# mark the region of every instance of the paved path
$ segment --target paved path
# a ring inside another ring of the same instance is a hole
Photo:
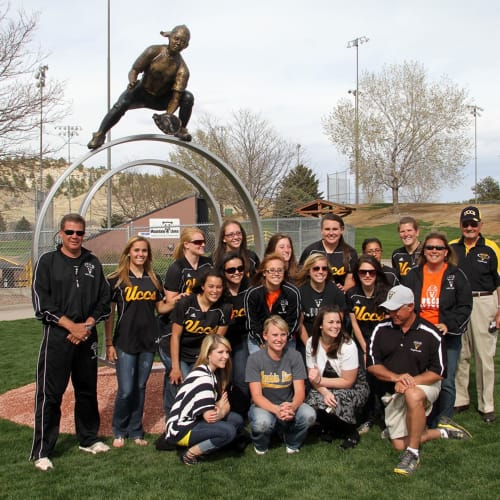
[[[35,318],[33,308],[31,304],[20,304],[16,305],[0,305],[0,321],[9,321],[13,320]]]

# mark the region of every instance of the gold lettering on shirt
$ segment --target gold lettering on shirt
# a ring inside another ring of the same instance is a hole
[[[157,294],[156,290],[154,291],[140,291],[137,286],[129,287],[130,286],[125,287],[125,298],[126,302],[137,301],[156,301]]]

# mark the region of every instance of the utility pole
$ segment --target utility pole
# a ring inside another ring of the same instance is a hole
[[[39,176],[38,189],[35,181],[35,220],[37,220],[42,205],[44,200],[43,179],[43,88],[45,87],[46,75],[48,69],[48,65],[43,65],[38,68],[34,78],[37,80],[36,86],[40,89],[40,122],[39,129],[40,127],[39,144]]]
[[[355,169],[354,167],[355,175],[355,203],[359,205],[359,62],[358,55],[359,45],[367,42],[370,40],[366,36],[362,36],[349,41],[346,48],[356,47],[356,89],[354,94],[355,100],[355,120],[354,129]]]
[[[55,128],[59,131],[59,135],[66,138],[66,142],[68,147],[68,160],[67,162],[68,168],[71,164],[71,139],[74,137],[79,135],[79,133],[82,129],[82,127],[77,125],[65,125],[63,126],[56,126]],[[68,177],[68,205],[69,213],[73,212],[72,211],[71,206],[71,176]]]
[[[485,110],[477,105],[470,105],[468,107],[470,111],[474,118],[474,165],[474,201],[477,205],[477,186],[478,182],[477,173],[477,116],[481,116],[481,112]]]

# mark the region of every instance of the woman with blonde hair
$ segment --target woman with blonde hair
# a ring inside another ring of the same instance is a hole
[[[313,324],[321,306],[326,305],[338,305],[344,313],[346,309],[346,302],[344,293],[334,284],[330,267],[326,256],[319,253],[314,253],[307,257],[301,269],[296,278],[296,283],[299,288],[301,300],[301,308],[302,312],[300,330],[300,337],[301,341],[298,345],[298,350],[302,353],[305,361],[305,346],[312,333]]]
[[[191,293],[201,275],[207,272],[212,266],[212,260],[205,255],[206,240],[203,231],[196,227],[187,227],[182,229],[179,241],[174,250],[174,261],[168,268],[165,279],[165,288],[167,309],[165,314],[160,318],[160,326],[162,333],[159,343],[159,355],[166,369],[164,383],[163,403],[166,411],[173,401],[169,402],[167,389],[169,384],[168,374],[171,368],[170,351],[169,347],[171,331],[170,313],[181,299]]]
[[[109,276],[112,294],[111,314],[105,323],[106,343],[106,358],[116,363],[118,386],[112,423],[114,438],[113,446],[119,448],[125,446],[125,438],[130,437],[139,447],[149,444],[144,439],[142,420],[146,384],[151,370],[159,332],[158,324],[154,312],[164,313],[167,307],[163,300],[164,292],[160,277],[154,273],[152,266],[152,254],[150,242],[142,236],[134,236],[127,243],[120,257],[117,270]],[[119,312],[113,335],[113,330],[116,308]]]
[[[215,451],[231,443],[242,429],[244,424],[243,418],[238,414],[231,411],[226,389],[231,371],[231,361],[230,356],[231,346],[228,340],[216,334],[209,334],[204,339],[201,346],[200,352],[193,369],[188,375],[179,391],[166,424],[166,439],[168,443],[188,447],[187,451],[181,456],[181,461],[186,465],[193,465],[199,462],[201,456]]]

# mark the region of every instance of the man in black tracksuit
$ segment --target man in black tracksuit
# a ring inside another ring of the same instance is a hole
[[[99,418],[97,402],[97,336],[96,323],[106,318],[110,311],[110,288],[98,259],[82,246],[85,229],[85,220],[79,214],[68,214],[62,218],[59,233],[62,243],[56,249],[41,256],[35,267],[32,289],[33,303],[36,315],[43,323],[43,337],[38,360],[36,384],[34,435],[30,459],[35,460],[35,467],[44,471],[53,467],[50,460],[59,432],[62,398],[71,376],[75,394],[75,423],[77,438],[82,450],[93,454],[106,451],[110,448],[98,440]]]

